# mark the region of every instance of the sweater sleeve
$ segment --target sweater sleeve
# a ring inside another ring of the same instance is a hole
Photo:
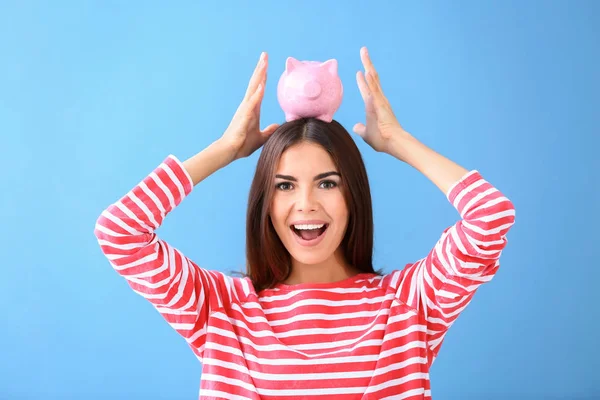
[[[197,356],[201,357],[205,343],[206,325],[211,309],[223,307],[223,302],[230,300],[230,278],[219,272],[209,271],[200,268],[178,250],[159,238],[155,231],[162,223],[167,214],[173,210],[193,189],[193,183],[180,161],[175,157],[170,155],[136,186],[116,202],[103,211],[96,221],[94,232],[103,253],[117,273],[124,278],[133,290],[151,303],[172,327],[187,340],[188,344],[197,352]]]
[[[482,177],[478,171],[474,170],[469,172],[450,188],[446,195],[448,200],[457,210],[462,218],[452,226],[444,230],[440,238],[426,257],[412,264],[407,265],[393,280],[397,282],[397,297],[406,304],[417,310],[425,318],[427,330],[427,344],[430,354],[430,363],[434,360],[449,328],[468,304],[481,284],[490,281],[498,270],[500,256],[507,243],[506,234],[515,222],[515,210],[511,201]]]

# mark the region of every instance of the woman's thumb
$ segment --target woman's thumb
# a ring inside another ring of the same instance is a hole
[[[270,136],[279,126],[279,124],[275,123],[268,126],[262,130],[263,135]]]
[[[358,123],[354,125],[353,130],[354,132],[364,139],[364,136],[366,132],[366,126],[362,123]]]

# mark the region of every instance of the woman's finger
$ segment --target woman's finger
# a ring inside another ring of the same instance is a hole
[[[365,68],[365,73],[367,77],[367,83],[372,93],[378,92],[378,94],[383,95],[383,92],[380,85],[379,75],[374,66],[370,58],[366,47],[361,48],[361,59]]]
[[[362,72],[363,71],[359,71],[356,75],[357,84],[362,97],[364,102],[366,103],[367,102],[370,95],[370,91],[368,85]]]
[[[252,102],[250,103],[254,106],[254,110],[258,115],[260,112],[260,110],[264,96],[265,92],[267,76],[266,68],[262,75],[262,79],[259,83],[260,91],[259,97]],[[257,86],[257,90],[259,90],[258,88]]]
[[[246,101],[255,93],[258,86],[264,79],[264,73],[266,69],[268,58],[267,54],[264,52],[262,52],[249,83],[245,96]]]
[[[375,74],[376,77],[378,75],[377,74],[374,66],[370,58],[368,51],[366,47],[362,47],[360,52],[361,60],[365,69],[365,72],[371,72]]]
[[[374,101],[384,104],[387,104],[388,102],[387,98],[386,98],[378,78],[369,73],[367,75],[367,81],[374,95]]]
[[[264,93],[264,85],[260,82],[254,93],[253,92],[247,102],[248,111],[251,113],[257,110],[260,106]]]
[[[369,84],[369,86],[373,88],[372,92],[373,94],[372,99],[375,113],[379,116],[381,116],[381,112],[389,111],[390,107],[387,99],[383,93],[380,85],[370,73],[367,73],[367,81]]]
[[[369,70],[366,74],[366,80],[370,91],[375,98],[376,100],[381,96],[383,95],[381,88],[377,80],[376,76],[370,71]]]

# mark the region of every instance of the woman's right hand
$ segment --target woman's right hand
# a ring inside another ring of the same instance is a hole
[[[231,122],[223,135],[219,140],[227,146],[231,151],[231,161],[246,157],[250,155],[264,144],[268,138],[277,128],[279,124],[272,124],[268,126],[263,130],[260,129],[260,110],[266,84],[268,61],[268,55],[263,51],[251,78],[243,100],[239,106]]]

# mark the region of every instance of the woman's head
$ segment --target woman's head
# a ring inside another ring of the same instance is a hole
[[[313,118],[295,120],[281,125],[264,144],[250,191],[247,215],[247,273],[258,291],[287,280],[294,265],[299,269],[303,266],[324,264],[335,261],[364,272],[373,272],[372,261],[373,232],[372,211],[369,183],[361,155],[349,133],[335,120],[329,123]]]

